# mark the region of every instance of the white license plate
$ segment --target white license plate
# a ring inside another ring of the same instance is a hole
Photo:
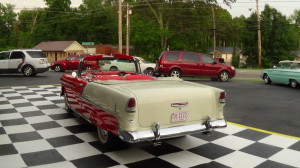
[[[171,122],[178,122],[187,120],[189,113],[190,112],[185,111],[183,112],[178,112],[172,113],[171,118]]]

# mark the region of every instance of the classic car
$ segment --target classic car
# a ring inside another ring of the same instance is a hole
[[[68,56],[65,60],[61,60],[57,61],[51,63],[50,69],[51,69],[57,72],[63,72],[67,70],[77,70],[79,65],[80,60],[83,58],[90,56],[89,54],[83,54],[79,55],[72,55]],[[94,66],[93,63],[87,62],[85,62],[85,66],[88,67]]]
[[[261,77],[264,81],[265,84],[278,83],[285,84],[289,85],[294,88],[298,87],[300,82],[300,61],[290,61],[286,60],[288,61],[280,61],[278,65],[273,67],[273,69],[263,69],[261,72]]]
[[[117,54],[113,57],[103,56],[102,55],[87,57],[81,60],[78,71],[71,74],[63,74],[61,77],[61,96],[64,96],[65,102],[65,107],[67,111],[78,115],[97,127],[100,143],[107,144],[115,143],[116,139],[131,143],[142,141],[148,141],[158,145],[163,139],[182,136],[195,133],[211,134],[214,129],[227,127],[223,114],[223,108],[225,104],[225,91],[221,89],[186,81],[176,77],[163,77],[157,78],[149,75],[141,74],[140,68],[138,62],[131,56]],[[118,66],[118,70],[108,71],[100,70],[104,65],[115,60],[123,60],[135,68],[130,71],[124,71]],[[88,69],[82,68],[85,61],[97,61],[99,65]]]

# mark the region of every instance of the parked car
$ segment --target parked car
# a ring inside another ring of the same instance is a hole
[[[24,76],[34,76],[38,73],[42,73],[48,71],[49,69],[47,58],[43,53],[41,50],[31,49],[13,49],[15,50],[4,51],[0,52],[0,73],[23,73]]]
[[[182,51],[166,51],[162,52],[156,64],[155,75],[174,76],[178,77],[185,76],[198,76],[209,77],[213,80],[227,81],[235,76],[236,72],[234,67],[221,63],[217,62],[208,55],[194,52]]]
[[[146,60],[141,57],[135,57],[135,59],[137,59],[139,61],[141,69],[141,72],[148,75],[153,75],[154,70],[156,65],[155,63],[152,63]]]
[[[261,72],[261,77],[264,81],[265,84],[269,84],[273,82],[276,83],[280,83],[289,85],[294,88],[298,87],[300,82],[300,61],[280,61],[279,64],[272,69],[263,69]]]
[[[65,100],[65,107],[68,112],[77,114],[89,122],[97,127],[100,142],[104,144],[113,144],[115,140],[121,140],[131,143],[142,141],[150,141],[157,144],[163,139],[181,136],[199,132],[206,134],[211,134],[214,129],[223,128],[227,126],[223,113],[223,108],[225,104],[225,91],[221,89],[182,80],[180,78],[168,77],[157,78],[149,75],[140,74],[138,64],[133,57],[124,55],[115,55],[115,57],[93,56],[81,59],[78,71],[71,74],[63,74],[61,77],[61,94]],[[134,67],[134,71],[125,71],[121,68],[116,71],[104,71],[98,68],[106,62],[114,60],[123,60]],[[96,60],[99,62],[99,66],[88,69],[82,69],[85,61],[93,61]]]
[[[61,60],[53,62],[50,67],[51,69],[56,71],[57,72],[63,72],[67,70],[77,70],[79,65],[80,60],[91,55],[87,54],[82,54],[80,55],[72,55],[68,56],[65,60]],[[85,66],[86,68],[94,66],[94,62],[86,62]]]

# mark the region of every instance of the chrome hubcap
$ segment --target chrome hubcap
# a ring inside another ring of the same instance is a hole
[[[24,70],[25,75],[26,75],[28,76],[32,74],[32,68],[28,67],[27,66]]]
[[[179,72],[177,71],[173,71],[171,74],[172,77],[179,77]]]
[[[228,74],[224,72],[221,74],[221,78],[223,82],[224,81],[228,80]]]

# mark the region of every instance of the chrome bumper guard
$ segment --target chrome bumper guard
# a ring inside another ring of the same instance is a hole
[[[223,128],[227,127],[227,122],[223,119],[219,120],[212,121],[208,120],[201,124],[201,123],[186,125],[160,129],[159,123],[155,123],[153,126],[152,130],[148,130],[135,132],[130,132],[122,130],[119,130],[119,137],[124,141],[131,143],[133,143],[141,141],[156,141],[169,138],[182,136],[191,134],[196,133],[204,133],[208,135],[212,132],[213,129]]]

